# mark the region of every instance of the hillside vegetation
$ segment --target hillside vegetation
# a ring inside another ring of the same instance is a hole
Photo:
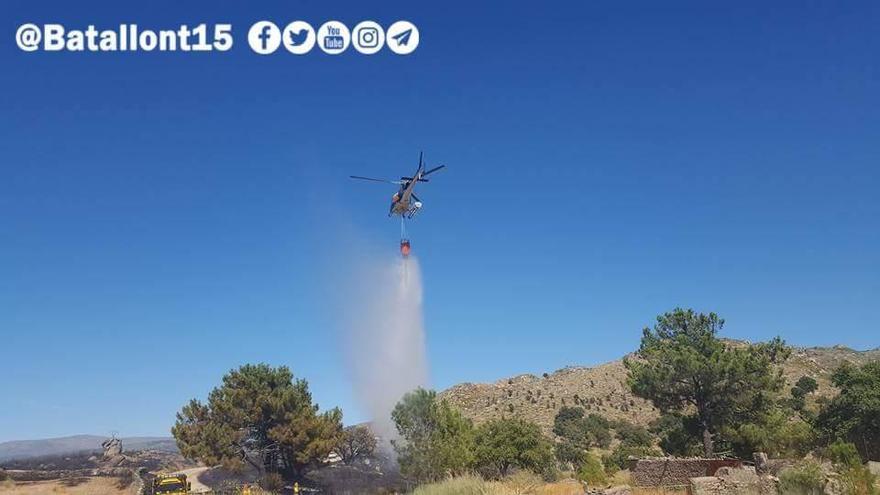
[[[625,420],[645,427],[659,416],[659,411],[648,401],[634,396],[626,384],[627,372],[622,359],[592,367],[568,367],[540,376],[524,374],[487,384],[462,383],[438,394],[466,416],[478,424],[494,419],[513,416],[535,422],[547,434],[551,433],[555,416],[564,406],[579,406],[590,412],[598,413],[611,420]],[[829,347],[794,348],[791,356],[782,366],[787,388],[792,386],[803,376],[813,377],[819,385],[812,400],[833,396],[836,392],[831,383],[831,375],[840,365],[847,363],[862,365],[880,358],[880,348],[867,351],[858,351],[839,346]],[[728,341],[734,345],[741,345],[745,342]]]

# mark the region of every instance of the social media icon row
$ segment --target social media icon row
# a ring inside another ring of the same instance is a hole
[[[419,32],[416,26],[407,21],[396,21],[386,31],[375,21],[365,21],[358,23],[351,32],[346,25],[338,21],[332,20],[321,25],[316,32],[311,25],[304,21],[297,20],[287,25],[283,30],[271,21],[260,21],[253,24],[248,33],[248,41],[253,51],[259,54],[266,55],[273,53],[282,45],[291,53],[301,55],[310,52],[316,44],[326,53],[334,55],[344,52],[351,44],[361,54],[376,54],[386,44],[392,52],[401,55],[411,54],[419,45]]]

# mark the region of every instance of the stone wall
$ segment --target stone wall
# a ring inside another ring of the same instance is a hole
[[[684,486],[689,484],[690,478],[712,476],[721,467],[738,467],[742,466],[742,461],[734,459],[675,458],[645,458],[631,460],[629,466],[634,484],[638,486],[671,486],[675,485]]]

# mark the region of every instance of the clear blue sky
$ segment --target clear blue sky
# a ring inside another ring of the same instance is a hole
[[[167,434],[175,413],[190,397],[203,397],[228,369],[250,361],[286,364],[308,381],[321,407],[342,406],[348,422],[362,420],[342,358],[334,312],[345,310],[329,275],[349,237],[395,252],[399,225],[385,216],[391,188],[347,180],[350,173],[391,177],[414,170],[419,150],[449,167],[420,192],[427,208],[410,230],[423,267],[430,367],[434,387],[608,361],[636,348],[642,327],[676,305],[717,312],[727,319],[726,336],[758,340],[780,335],[792,344],[876,347],[880,325],[880,5],[876,2],[688,2],[382,2],[53,2],[5,0],[0,9],[0,441],[78,433]],[[13,42],[16,28],[24,22],[110,27],[125,21],[155,28],[201,23],[233,22],[236,46],[225,54],[116,54],[22,53]],[[246,46],[247,27],[260,19],[355,22],[412,20],[421,30],[421,44],[412,56],[343,54],[257,56]]]

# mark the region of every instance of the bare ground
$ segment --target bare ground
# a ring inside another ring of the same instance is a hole
[[[108,477],[89,477],[35,482],[13,482],[9,480],[0,483],[0,495],[41,495],[54,494],[77,495],[135,495],[135,489],[133,485],[121,488],[119,479]]]

